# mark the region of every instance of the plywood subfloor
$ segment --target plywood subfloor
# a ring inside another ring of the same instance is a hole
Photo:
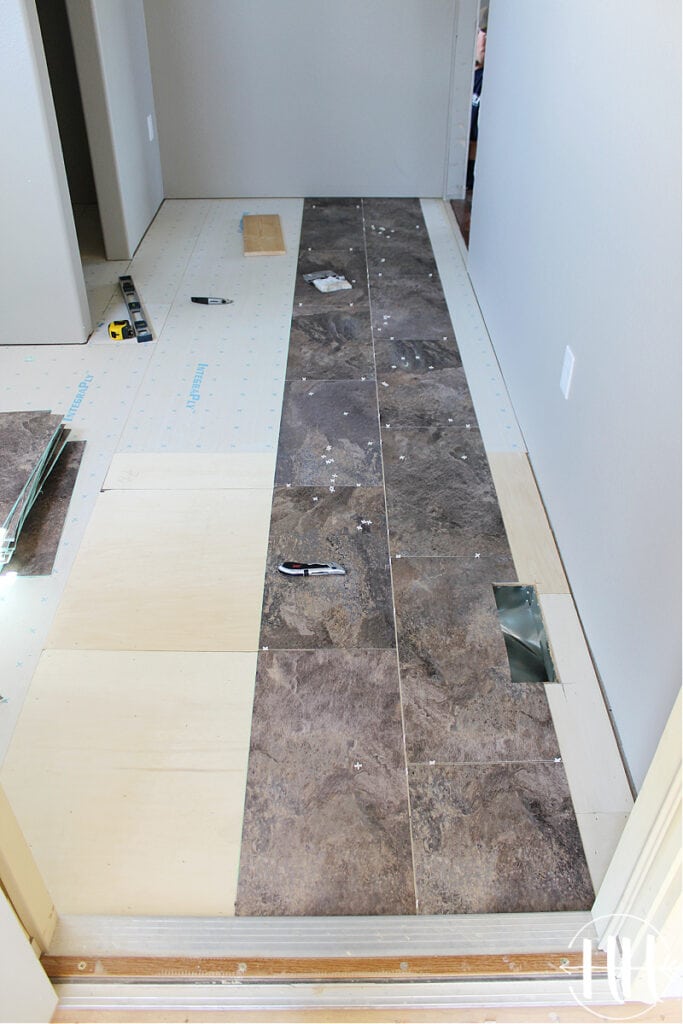
[[[271,497],[268,490],[237,489],[216,491],[116,490],[102,493],[96,505],[61,602],[46,647],[62,649],[185,651],[253,651],[257,650]]]
[[[224,915],[233,914],[256,658],[254,654],[207,654],[93,651],[46,651],[41,658],[0,777],[59,913],[119,913]]]

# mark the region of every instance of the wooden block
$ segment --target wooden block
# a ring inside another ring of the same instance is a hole
[[[286,251],[279,215],[274,214],[270,215],[245,215],[243,219],[243,242],[245,255],[283,255]]]
[[[521,582],[535,585],[541,594],[569,594],[570,590],[532,470],[525,453],[489,452],[488,458],[517,573]]]

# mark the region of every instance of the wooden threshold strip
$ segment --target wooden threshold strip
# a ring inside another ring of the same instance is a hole
[[[441,980],[494,979],[511,976],[529,978],[563,976],[580,977],[583,967],[582,952],[459,956],[308,958],[193,958],[184,957],[106,956],[90,958],[44,955],[40,962],[53,983],[72,982],[76,980],[136,981],[222,979],[260,981],[285,981],[416,980]],[[594,974],[606,973],[606,956],[595,950],[592,965]]]

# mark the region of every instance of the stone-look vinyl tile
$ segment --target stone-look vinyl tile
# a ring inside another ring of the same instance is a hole
[[[493,583],[516,581],[512,559],[501,556],[478,558],[404,558],[394,561],[393,574],[408,762],[486,762],[551,760],[560,754],[543,685],[512,682],[493,592]]]
[[[285,386],[278,455],[275,478],[276,485],[337,486],[352,485],[379,486],[382,481],[382,475],[375,381],[322,381],[290,382]]]
[[[417,429],[384,429],[382,435],[390,540],[391,554],[430,556],[439,555],[509,554],[509,547],[485,451],[478,431],[449,426],[445,428]]]
[[[289,354],[286,375],[289,380],[305,377],[313,379],[355,379],[374,376],[373,350],[369,311],[355,313],[339,311],[303,316],[293,318],[289,344]]]
[[[392,648],[395,644],[391,584],[383,493],[381,488],[353,488],[338,488],[332,495],[327,489],[296,488],[276,490],[273,504],[262,619],[260,645],[271,649],[316,648]],[[314,577],[285,577],[277,571],[277,564],[286,561],[336,561],[346,569],[346,576]]]
[[[0,412],[0,526],[9,517],[17,501],[22,497],[22,493],[31,475],[39,464],[53,441],[62,421],[62,416],[43,411]]]
[[[293,304],[293,317],[333,311],[356,312],[369,310],[367,274],[364,250],[362,246],[357,248],[341,250],[331,248],[306,250],[301,253],[299,258]],[[330,270],[345,277],[352,287],[348,289],[324,293],[318,290],[313,283],[306,282],[302,276],[322,270]]]
[[[431,281],[416,281],[412,279],[402,279],[384,283],[378,290],[371,285],[372,307],[372,327],[377,336],[390,339],[437,338],[448,341],[456,337],[440,285]]]
[[[416,878],[420,914],[496,913],[577,911],[589,909],[593,901],[593,891],[562,763],[518,763],[483,766],[415,766],[409,771]]]
[[[336,248],[343,249],[356,248],[362,251],[364,243],[363,216],[361,199],[314,199],[304,200],[300,244],[301,250],[305,251],[309,248]]]
[[[405,235],[413,240],[414,244],[425,242],[429,245],[429,237],[425,224],[419,199],[411,198],[372,198],[363,200],[363,213],[365,222],[367,239],[385,236],[388,241],[391,234]]]
[[[378,394],[381,426],[402,427],[445,427],[451,425],[462,427],[478,425],[463,366],[438,369],[429,363],[425,373],[411,373],[393,369],[379,380]]]
[[[373,298],[381,293],[383,287],[393,284],[403,284],[411,280],[418,284],[423,284],[431,286],[440,285],[440,279],[436,262],[431,248],[421,242],[416,249],[406,241],[402,244],[393,237],[385,243],[371,238],[368,250],[368,276]]]
[[[463,364],[455,341],[438,339],[423,340],[383,338],[375,340],[375,359],[378,374],[387,374],[394,371],[406,371],[414,374],[431,372],[451,367],[460,368]]]
[[[4,570],[14,572],[21,576],[33,576],[50,575],[53,567],[86,442],[82,441],[68,441],[24,523],[13,556]]]
[[[268,651],[259,653],[236,911],[238,915],[350,915],[407,914],[415,912],[406,780],[403,762],[398,672],[393,651]]]

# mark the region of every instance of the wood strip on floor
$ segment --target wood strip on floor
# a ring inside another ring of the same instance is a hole
[[[53,983],[81,979],[151,980],[172,978],[176,983],[186,979],[212,978],[250,980],[362,980],[495,978],[515,976],[528,978],[557,976],[580,977],[583,967],[583,953],[569,952],[552,954],[509,954],[503,955],[355,958],[246,958],[242,960],[229,958],[137,957],[99,957],[88,959],[73,957],[44,955],[41,959],[42,966]],[[606,954],[594,952],[592,964],[594,978],[606,970]]]

